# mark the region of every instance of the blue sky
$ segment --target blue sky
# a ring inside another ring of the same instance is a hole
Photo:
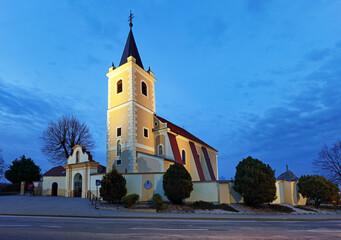
[[[156,102],[157,114],[184,128],[219,150],[219,175],[229,179],[234,176],[237,163],[249,155],[270,164],[276,171],[276,176],[284,172],[286,163],[297,176],[314,173],[312,162],[317,156],[322,146],[340,139],[341,123],[341,1],[272,1],[266,0],[252,1],[128,1],[59,1],[2,1],[0,11],[0,147],[7,163],[24,154],[39,164],[44,172],[52,167],[40,150],[42,144],[39,137],[50,120],[55,120],[63,114],[74,114],[87,123],[94,136],[96,147],[93,152],[95,160],[105,164],[106,147],[107,72],[112,62],[119,63],[129,29],[127,20],[130,8],[135,15],[133,32],[145,69],[150,66],[156,77]]]

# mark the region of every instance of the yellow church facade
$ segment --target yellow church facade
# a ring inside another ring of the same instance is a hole
[[[192,177],[193,181],[215,181],[218,175],[217,160],[217,150],[207,144],[186,131],[156,114],[155,91],[155,85],[156,80],[153,72],[144,70],[143,65],[133,35],[131,28],[121,60],[120,66],[116,68],[112,66],[107,74],[108,80],[108,99],[107,122],[107,172],[114,166],[122,173],[132,173],[165,172],[172,163],[177,162],[184,165]]]

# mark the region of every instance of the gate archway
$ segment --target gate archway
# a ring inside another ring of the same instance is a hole
[[[77,173],[74,177],[74,197],[81,197],[82,195],[82,175],[79,173]]]

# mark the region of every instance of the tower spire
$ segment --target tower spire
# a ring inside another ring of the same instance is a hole
[[[140,67],[144,69],[135,41],[132,30],[133,23],[132,25],[132,20],[134,17],[134,16],[130,10],[130,14],[128,20],[130,23],[129,22],[130,29],[128,37],[126,43],[121,59],[119,66],[120,66],[127,62],[127,58],[131,56],[133,56],[136,60],[136,64],[140,66]]]

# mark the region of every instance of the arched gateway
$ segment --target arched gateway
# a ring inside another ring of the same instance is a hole
[[[77,173],[74,177],[74,197],[82,197],[82,175],[79,173]]]

